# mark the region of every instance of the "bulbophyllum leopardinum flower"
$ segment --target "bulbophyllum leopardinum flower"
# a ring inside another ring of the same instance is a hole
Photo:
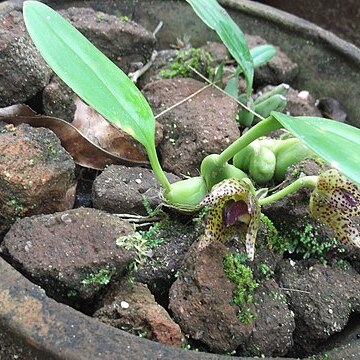
[[[245,241],[246,251],[250,260],[254,258],[256,236],[260,221],[260,209],[253,185],[249,179],[238,179],[233,178],[225,180],[214,186],[210,193],[205,197],[201,203],[202,206],[208,206],[209,210],[204,234],[200,239],[198,247],[200,250],[204,248],[214,241],[224,242],[237,232],[241,234],[245,234]]]
[[[360,248],[360,233],[353,220],[353,218],[360,215],[360,189],[348,179],[342,175],[335,169],[331,169],[319,175],[316,186],[311,195],[310,202],[310,209],[312,216],[334,230],[338,241],[346,245],[352,245]]]

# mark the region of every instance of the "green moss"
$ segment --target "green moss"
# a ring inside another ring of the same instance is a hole
[[[252,270],[247,266],[243,264],[243,259],[237,254],[230,254],[225,256],[223,261],[224,271],[227,276],[231,282],[235,284],[236,287],[233,294],[233,301],[239,308],[238,318],[242,323],[247,324],[251,323],[256,318],[256,314],[254,313],[249,305],[253,303],[254,292],[258,284],[254,280]]]
[[[148,230],[144,231],[137,231],[132,234],[118,238],[116,241],[117,246],[122,247],[128,250],[135,250],[136,252],[135,260],[130,264],[129,269],[131,271],[136,271],[138,267],[142,265],[146,262],[149,257],[151,250],[162,244],[167,236],[166,233],[170,231],[174,231],[174,224],[167,215],[163,213],[164,218],[162,220],[155,223]]]
[[[115,273],[115,269],[112,269],[108,266],[103,267],[105,268],[100,269],[97,273],[93,273],[86,276],[81,282],[84,285],[107,285],[110,281],[112,277]]]
[[[105,16],[106,15],[102,12],[98,11],[98,13],[97,11],[95,15],[96,17],[96,21],[98,22],[102,22],[104,20]]]
[[[6,204],[7,206],[12,207],[14,211],[13,212],[15,216],[21,216],[23,213],[25,209],[25,207],[19,200],[15,199],[12,199],[6,202]]]
[[[311,257],[317,257],[320,261],[325,262],[324,253],[337,247],[337,243],[336,238],[328,241],[319,242],[317,238],[318,234],[316,230],[311,224],[307,224],[301,232],[297,230],[292,232],[291,241],[289,240],[287,244],[287,251],[292,254],[293,253],[299,255],[304,259],[307,259]]]
[[[194,68],[204,75],[210,78],[213,78],[215,71],[212,65],[213,61],[211,56],[208,52],[203,49],[199,48],[192,48],[187,50],[180,50],[176,52],[176,56],[169,68],[163,69],[159,72],[159,76],[163,78],[172,78],[177,76],[182,77],[194,77],[194,72],[188,67],[190,66]]]
[[[76,297],[78,293],[76,290],[69,290],[67,293],[67,297],[69,298]]]
[[[128,22],[129,20],[128,16],[119,16],[120,21],[124,22]]]
[[[281,253],[282,253],[287,250],[287,240],[284,236],[280,234],[273,223],[268,217],[263,214],[261,214],[261,218],[260,219],[262,223],[265,227],[265,231],[266,241],[269,248],[276,252]]]
[[[274,271],[265,263],[261,263],[257,265],[257,269],[259,273],[261,278],[260,280],[263,281],[272,279],[274,275]]]

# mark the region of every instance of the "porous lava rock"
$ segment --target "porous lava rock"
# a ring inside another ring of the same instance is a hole
[[[198,175],[201,162],[206,155],[214,153],[219,153],[239,137],[240,133],[235,119],[238,107],[235,101],[214,88],[206,88],[192,98],[159,117],[156,120],[163,125],[164,138],[159,147],[163,168],[178,175]],[[181,79],[169,79],[152,82],[144,87],[143,92],[152,107],[155,115],[183,100],[203,88],[206,84],[190,78]]]
[[[75,165],[73,160],[61,145],[59,140],[51,130],[43,128],[33,128],[28,125],[24,124],[17,127],[6,125],[0,129],[0,190],[1,194],[0,205],[0,234],[5,232],[17,218],[31,215],[61,211],[72,208],[74,202],[75,186]]]
[[[47,294],[60,300],[76,305],[80,303],[87,305],[91,304],[96,298],[113,279],[118,279],[126,272],[126,268],[134,256],[134,252],[116,246],[116,239],[121,236],[125,236],[133,232],[133,228],[130,223],[117,217],[95,209],[87,208],[80,208],[47,215],[41,215],[29,217],[17,221],[6,235],[1,245],[1,252],[13,265],[46,290]]]
[[[321,264],[308,261],[300,261],[296,262],[285,258],[280,264],[277,274],[278,281],[280,286],[290,290],[285,292],[290,309],[294,312],[296,327],[293,335],[295,344],[294,348],[296,356],[305,356],[313,352],[332,335],[341,331],[346,325],[352,312],[359,313],[360,309],[360,275],[352,268],[345,270],[339,266],[328,266]]]
[[[26,32],[21,11],[6,11],[0,15],[0,107],[3,107],[28,100],[35,96],[48,82],[52,72],[40,55],[32,42]]]
[[[137,283],[129,284],[123,283],[118,288],[115,298],[95,312],[94,316],[103,322],[113,326],[127,331],[133,334],[142,336],[154,341],[173,346],[181,347],[183,343],[183,336],[179,326],[170,317],[166,310],[156,303],[154,297],[145,284]]]
[[[229,251],[224,245],[218,242],[213,242],[201,252],[194,251],[195,247],[190,250],[179,276],[170,289],[170,308],[176,321],[184,333],[206,345],[212,352],[232,352],[249,337],[254,327],[254,322],[247,324],[242,323],[237,316],[239,309],[233,302],[233,294],[236,287],[228,278],[223,269],[223,258]]]
[[[145,200],[153,209],[161,203],[160,195],[161,188],[152,171],[146,168],[111,165],[104,170],[95,180],[93,186],[93,207],[112,213],[121,213],[147,215],[146,209],[143,205]],[[171,183],[180,180],[178,177],[172,174],[166,174]]]

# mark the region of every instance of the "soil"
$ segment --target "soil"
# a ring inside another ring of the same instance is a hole
[[[303,357],[316,355],[321,348],[328,349],[334,335],[348,332],[347,324],[360,316],[360,249],[322,244],[333,244],[334,233],[311,218],[308,207],[309,191],[300,191],[272,205],[263,207],[264,215],[256,242],[255,261],[242,261],[238,268],[252,273],[248,281],[254,283],[254,294],[242,305],[233,300],[239,290],[224,269],[224,259],[229,256],[244,254],[244,243],[235,238],[224,244],[215,241],[199,253],[197,243],[203,232],[207,219],[200,213],[188,215],[161,206],[160,188],[151,170],[147,168],[112,165],[99,172],[80,169],[50,130],[22,125],[15,128],[2,122],[0,129],[0,186],[2,193],[0,200],[0,255],[50,296],[106,323],[139,336],[173,346],[238,356],[258,356]],[[162,128],[163,137],[158,147],[159,157],[171,183],[187,175],[198,175],[201,161],[207,154],[218,153],[235,140],[243,130],[236,121],[237,103],[219,91],[210,87],[157,119]],[[68,9],[63,13],[113,58],[121,54],[118,62],[128,69],[148,60],[155,46],[155,38],[145,29],[130,21],[124,23],[114,16],[97,13],[91,9]],[[63,115],[71,123],[75,101],[71,91],[62,84],[57,84],[55,97],[51,94],[49,69],[45,71],[43,62],[34,55],[13,69],[12,79],[0,77],[0,89],[13,84],[31,60],[35,75],[21,96],[15,96],[12,88],[0,95],[0,102],[4,107],[25,100],[31,103],[36,97],[38,109]],[[176,77],[143,83],[143,92],[156,115],[202,88],[204,84],[197,79]],[[278,56],[255,72],[256,91],[264,91],[264,86],[290,82],[296,77],[297,66],[279,49]],[[294,115],[320,115],[312,95],[291,88],[286,111]],[[328,167],[313,160],[307,160],[288,170],[287,182],[300,175],[317,175]],[[19,12],[13,11],[4,15],[6,20],[1,23],[8,30],[14,28],[29,45]],[[159,55],[154,72],[146,78],[153,81],[168,64],[170,49]],[[206,47],[216,58],[229,56],[222,45],[213,43]],[[249,44],[263,44],[265,39],[248,36]],[[15,43],[13,34],[8,31],[2,42]],[[7,359],[4,346],[0,344],[0,359]],[[238,317],[245,312],[249,316],[246,321]],[[355,341],[356,331],[351,331],[351,341]],[[8,48],[0,42],[0,51]],[[117,39],[110,49],[111,38]],[[87,179],[76,175],[87,173]],[[66,106],[59,102],[66,98]]]

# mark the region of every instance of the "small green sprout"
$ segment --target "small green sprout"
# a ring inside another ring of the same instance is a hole
[[[129,17],[127,16],[122,15],[124,16],[119,16],[120,21],[124,22],[128,22],[129,21]]]
[[[108,267],[110,266],[104,266],[106,267],[100,269],[97,273],[93,273],[86,276],[81,282],[84,285],[108,285],[112,277],[116,272],[115,269]]]
[[[122,247],[128,250],[135,250],[136,252],[135,260],[130,264],[129,268],[131,271],[135,271],[147,261],[151,255],[153,249],[162,244],[165,240],[163,236],[163,232],[167,230],[171,225],[170,221],[166,215],[162,220],[158,221],[147,230],[145,231],[138,231],[126,236],[119,237],[116,241],[117,246]]]
[[[270,249],[278,253],[282,253],[286,251],[287,249],[287,241],[279,232],[273,223],[266,215],[262,214],[260,219],[261,221],[265,226],[265,232],[264,230],[267,245]]]
[[[254,292],[258,285],[253,279],[253,275],[252,271],[248,266],[244,265],[241,257],[237,254],[230,254],[225,256],[223,261],[224,271],[228,278],[232,282],[236,285],[233,295],[233,302],[239,306],[239,310],[238,317],[242,323],[247,324],[253,322],[256,317],[256,315],[249,306],[254,300]]]
[[[169,68],[162,69],[159,73],[159,76],[164,78],[183,77],[190,77],[194,74],[190,67],[195,69],[209,78],[213,78],[215,71],[213,65],[213,60],[210,53],[200,48],[191,48],[187,50],[180,50],[176,51],[176,55]]]

